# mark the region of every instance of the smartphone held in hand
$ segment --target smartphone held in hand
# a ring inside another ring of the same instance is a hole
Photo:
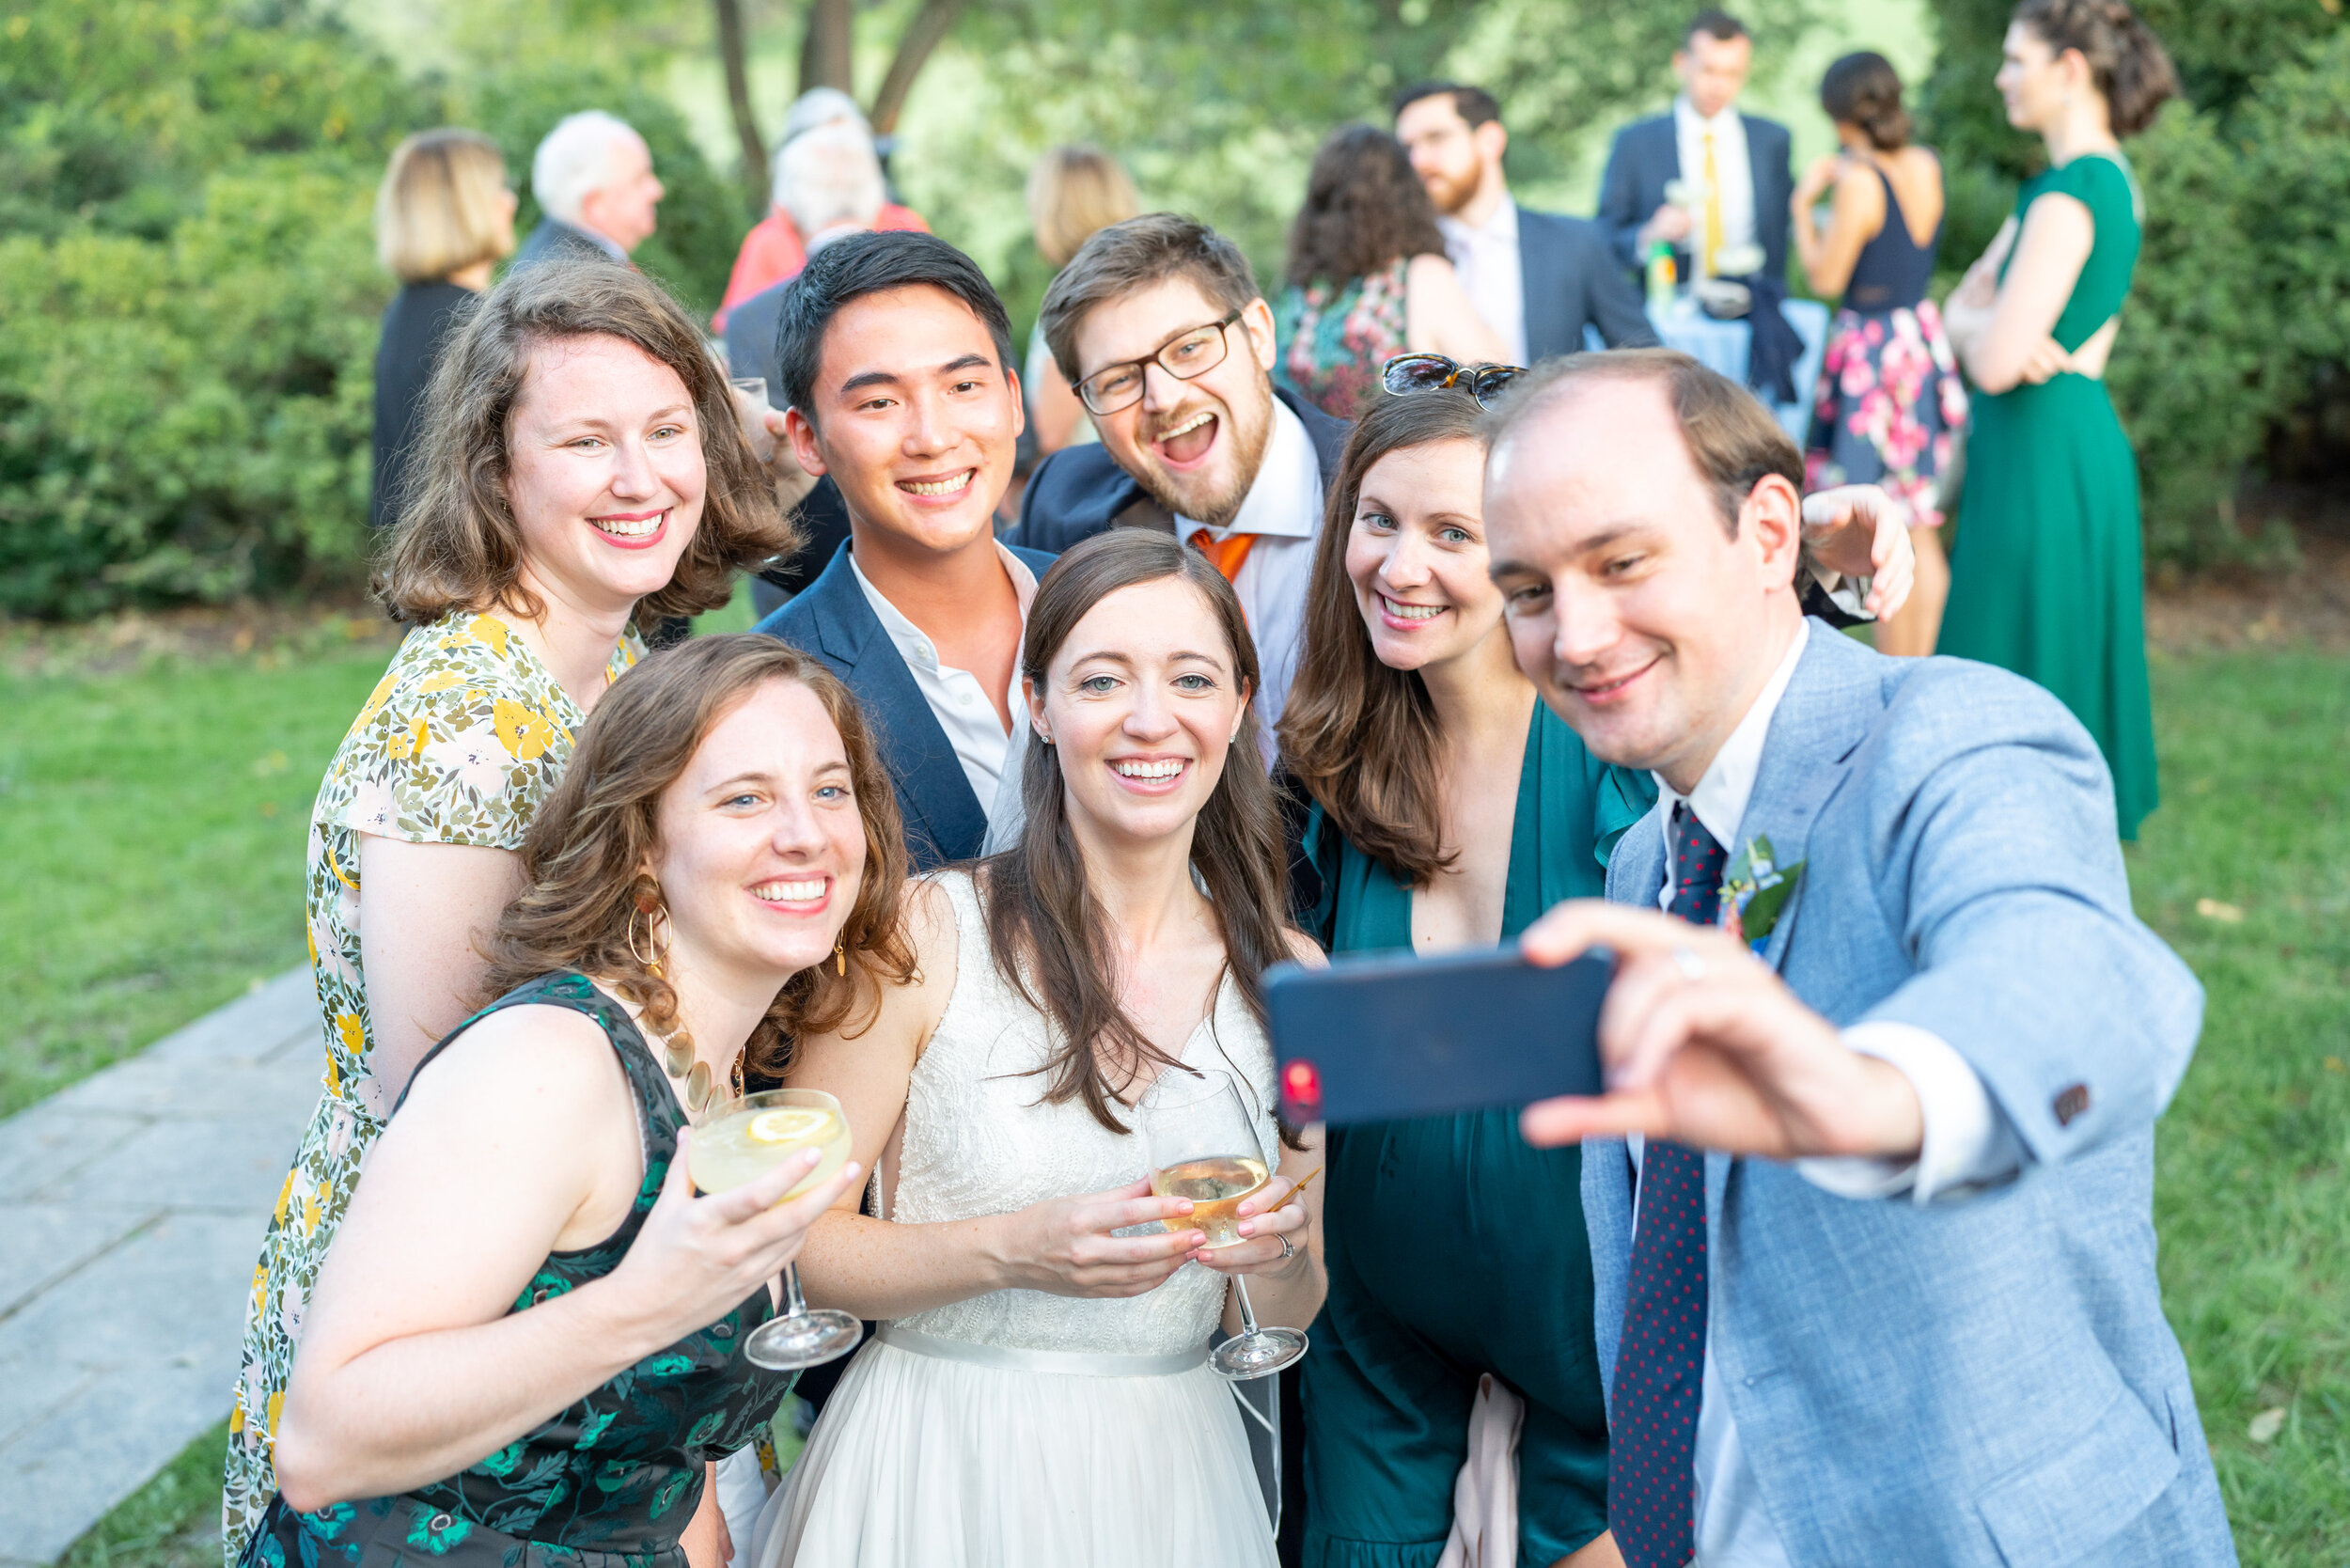
[[[1319,970],[1285,963],[1267,972],[1266,999],[1285,1118],[1296,1124],[1318,1121],[1340,1124],[1517,1105],[1559,1095],[1593,1095],[1602,1091],[1595,1027],[1613,969],[1612,958],[1595,952],[1559,967],[1539,968],[1507,947],[1422,959],[1404,953],[1340,957]]]

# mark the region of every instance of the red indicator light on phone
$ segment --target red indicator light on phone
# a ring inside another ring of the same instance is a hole
[[[1282,1079],[1284,1094],[1296,1106],[1303,1110],[1318,1107],[1322,1100],[1318,1070],[1308,1060],[1297,1059],[1291,1062],[1283,1069]]]

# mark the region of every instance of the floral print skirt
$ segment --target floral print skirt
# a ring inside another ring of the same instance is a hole
[[[1967,398],[1937,310],[1930,299],[1916,306],[1879,311],[1841,310],[1830,324],[1805,466],[1808,491],[1852,483],[1877,483],[1910,508],[1914,526],[1937,526],[1942,521],[1938,481],[1950,463],[1953,441],[1967,418]]]

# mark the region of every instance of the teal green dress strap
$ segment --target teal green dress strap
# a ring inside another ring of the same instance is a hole
[[[241,1568],[367,1568],[406,1558],[445,1560],[452,1568],[686,1568],[680,1539],[699,1502],[707,1464],[750,1444],[772,1418],[796,1374],[758,1369],[739,1353],[744,1336],[773,1314],[764,1285],[724,1316],[627,1369],[547,1421],[457,1474],[400,1496],[337,1504],[309,1513],[290,1509],[281,1496],[272,1500],[241,1561]],[[628,1215],[610,1235],[588,1247],[550,1254],[508,1309],[518,1313],[608,1275],[628,1252],[666,1180],[684,1119],[666,1076],[626,1009],[575,971],[557,971],[519,987],[465,1021],[423,1059],[426,1064],[483,1016],[516,1006],[555,1006],[582,1013],[600,1025],[615,1050],[636,1105],[646,1158],[643,1180]]]
[[[1434,1568],[1451,1523],[1453,1485],[1466,1452],[1466,1424],[1480,1373],[1493,1372],[1527,1401],[1519,1458],[1519,1561],[1544,1564],[1580,1548],[1606,1528],[1606,1425],[1593,1339],[1590,1250],[1581,1210],[1579,1149],[1533,1150],[1521,1139],[1512,1109],[1334,1129],[1330,1137],[1324,1225],[1330,1294],[1311,1331],[1303,1388],[1308,1484],[1305,1561],[1312,1568]],[[1560,900],[1602,895],[1606,853],[1654,802],[1653,781],[1597,762],[1565,724],[1537,704],[1519,781],[1504,902],[1505,939]],[[1411,890],[1320,821],[1315,844],[1326,891],[1322,916],[1334,953],[1411,948]]]

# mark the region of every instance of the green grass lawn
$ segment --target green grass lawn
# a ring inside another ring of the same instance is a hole
[[[2244,1561],[2254,1568],[2338,1568],[2350,1560],[2350,657],[2267,651],[2165,657],[2154,670],[2165,801],[2129,857],[2138,908],[2203,977],[2210,1003],[2197,1059],[2160,1133],[2157,1212],[2167,1307],[2186,1348]],[[0,1108],[12,1108],[136,1047],[300,956],[302,823],[320,771],[385,657],[321,648],[297,656],[170,663],[114,676],[0,677],[0,994],[14,1023],[0,1043]],[[209,1568],[220,1436],[212,1434],[75,1546],[69,1568]]]

